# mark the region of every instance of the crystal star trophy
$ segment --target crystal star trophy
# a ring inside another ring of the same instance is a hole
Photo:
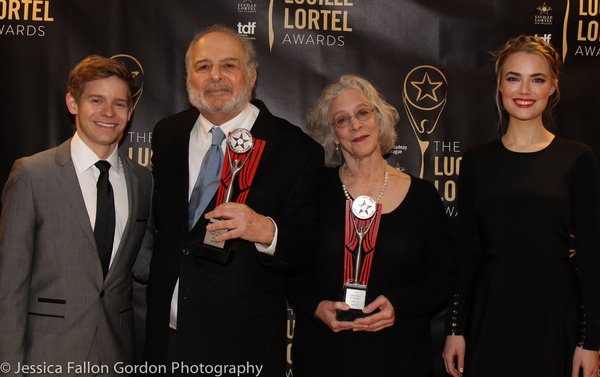
[[[353,321],[358,318],[369,316],[362,311],[366,305],[367,286],[361,282],[366,279],[361,279],[361,274],[365,257],[373,250],[372,248],[365,253],[364,240],[376,219],[377,203],[370,197],[364,195],[356,198],[352,204],[352,214],[350,214],[354,231],[358,240],[357,245],[352,252],[352,279],[344,284],[343,301],[350,306],[350,310],[346,311],[342,310],[337,310],[336,317],[337,321]],[[357,218],[363,220],[370,220],[367,225],[362,224],[357,225]]]
[[[233,201],[234,188],[237,182],[239,174],[248,160],[251,153],[254,147],[254,143],[252,135],[247,129],[239,128],[232,131],[227,140],[227,149],[230,178],[222,203],[217,202],[217,206],[223,203],[227,203]],[[232,257],[228,241],[215,241],[215,237],[228,231],[228,229],[218,229],[220,230],[206,231],[204,242],[202,246],[202,257],[224,264],[229,263]],[[212,223],[221,221],[225,219],[211,219]]]

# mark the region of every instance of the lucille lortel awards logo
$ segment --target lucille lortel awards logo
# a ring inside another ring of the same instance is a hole
[[[424,177],[424,156],[432,140],[432,134],[435,130],[443,110],[447,101],[447,94],[448,86],[446,78],[440,70],[432,66],[424,65],[415,68],[408,73],[405,79],[402,93],[403,97],[403,102],[409,121],[418,140],[421,154],[421,161],[420,178]]]

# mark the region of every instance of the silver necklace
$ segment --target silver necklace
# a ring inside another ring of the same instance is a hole
[[[353,200],[353,199],[348,192],[344,181],[344,174],[346,163],[344,162],[342,169],[341,175],[342,187],[345,195],[348,200]],[[385,169],[384,182],[380,193],[376,201],[377,204],[380,200],[384,192],[384,190],[387,184],[388,178],[388,174],[387,163],[385,163]]]

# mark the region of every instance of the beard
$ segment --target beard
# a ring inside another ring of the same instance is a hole
[[[217,83],[208,85],[203,88],[202,92],[189,80],[187,80],[187,89],[189,102],[201,112],[216,113],[230,113],[242,110],[245,105],[249,100],[248,95],[250,89],[248,83],[245,83],[243,88],[239,92],[237,96],[231,97],[229,101],[222,105],[217,105],[209,103],[206,99],[206,91],[209,89],[221,89],[225,88],[233,93],[234,91],[232,86],[228,84],[223,84]]]

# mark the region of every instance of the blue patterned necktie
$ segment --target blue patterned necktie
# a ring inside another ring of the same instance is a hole
[[[210,148],[203,159],[200,171],[190,198],[188,210],[189,216],[189,230],[191,230],[194,226],[218,189],[224,157],[221,147],[221,143],[225,139],[225,135],[219,127],[213,126],[209,132],[212,134],[212,142]]]

